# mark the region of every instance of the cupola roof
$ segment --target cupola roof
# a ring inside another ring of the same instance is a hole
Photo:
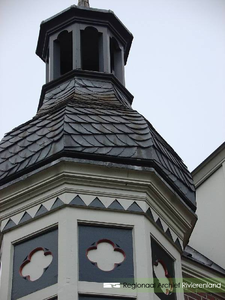
[[[133,36],[130,32],[111,10],[96,9],[94,8],[72,5],[67,9],[42,22],[40,26],[40,29],[36,53],[44,62],[47,55],[49,38],[51,34],[60,30],[73,23],[80,22],[90,24],[101,25],[105,26],[111,30],[121,41],[124,45],[125,50],[124,53],[124,59],[126,64],[133,38]]]

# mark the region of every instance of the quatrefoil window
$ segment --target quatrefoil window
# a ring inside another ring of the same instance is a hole
[[[30,281],[34,281],[38,280],[49,266],[51,263],[53,259],[53,255],[52,254],[49,250],[42,248],[39,247],[32,251],[28,256],[23,263],[20,268],[20,275]]]
[[[125,252],[114,244],[113,242],[109,240],[103,239],[104,240],[99,240],[94,246],[90,247],[87,251],[87,258],[95,265],[101,270],[106,272],[107,271],[111,271],[117,266],[121,264],[125,259]]]
[[[169,279],[169,274],[167,268],[165,264],[162,260],[156,260],[153,267],[154,271],[155,274],[160,284],[161,289],[165,295],[170,295],[173,291],[173,283],[171,279],[170,277]]]

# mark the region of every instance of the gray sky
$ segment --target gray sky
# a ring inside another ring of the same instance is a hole
[[[91,6],[97,8],[111,9],[134,35],[134,39],[126,69],[126,86],[135,97],[133,107],[145,116],[157,130],[182,158],[191,171],[224,141],[225,133],[225,0],[94,0],[90,0]],[[39,29],[41,21],[78,2],[69,0],[0,0],[0,34],[1,39],[0,60],[0,139],[7,132],[30,119],[35,115],[42,86],[45,82],[45,65],[35,53]]]

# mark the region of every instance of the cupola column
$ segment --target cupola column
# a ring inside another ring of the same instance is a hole
[[[81,41],[80,26],[77,22],[74,26],[73,35],[73,69],[81,69]]]
[[[104,72],[106,73],[110,73],[110,42],[109,38],[108,31],[106,28],[105,31],[103,35],[103,64]]]

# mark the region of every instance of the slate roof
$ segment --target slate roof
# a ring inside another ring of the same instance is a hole
[[[211,269],[211,270],[216,271],[224,275],[225,275],[225,269],[224,269],[202,254],[190,246],[188,244],[183,252],[183,257],[184,257],[195,262],[204,266]]]
[[[178,192],[191,208],[195,211],[195,190],[191,175],[180,158],[145,118],[136,111],[132,109],[125,97],[117,87],[109,81],[81,79],[73,78],[46,93],[38,113],[33,119],[9,132],[0,143],[0,185],[31,170],[56,158],[65,156],[110,161],[133,165],[153,166],[174,189]]]

